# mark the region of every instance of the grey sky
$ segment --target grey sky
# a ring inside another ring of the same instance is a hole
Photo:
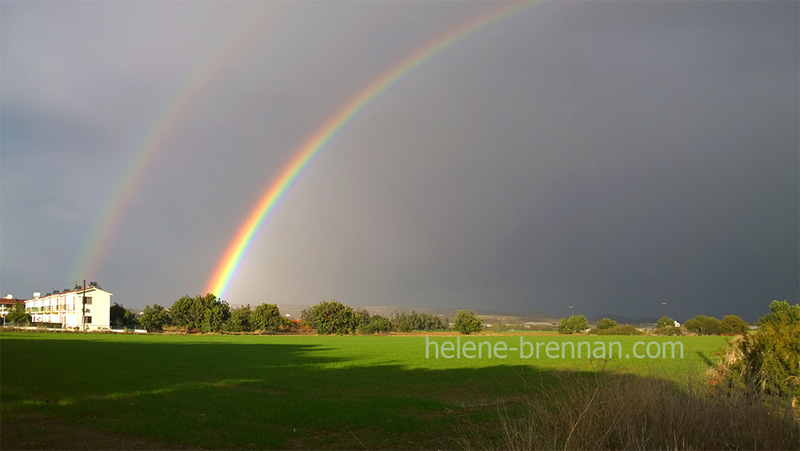
[[[224,298],[233,303],[313,303],[334,298],[353,305],[443,306],[511,311],[536,310],[563,316],[572,303],[577,313],[658,316],[664,300],[673,316],[738,314],[749,319],[762,315],[773,298],[798,302],[799,293],[800,14],[797,2],[598,2],[538,3],[464,39],[415,70],[353,119],[320,153],[285,196],[256,238]],[[73,267],[102,205],[171,101],[184,86],[194,87],[165,131],[163,142],[137,179],[95,271],[82,277],[97,281],[127,307],[171,303],[183,294],[201,294],[231,239],[266,187],[309,135],[361,89],[409,53],[465,21],[498,6],[491,2],[40,2],[0,2],[0,200],[0,291],[20,297],[73,285]]]

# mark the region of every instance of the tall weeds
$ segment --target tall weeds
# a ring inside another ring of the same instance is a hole
[[[739,449],[800,449],[800,418],[790,405],[767,403],[763,398],[741,395],[715,396],[709,392],[707,383],[689,383],[689,390],[663,378],[631,376],[601,371],[592,374],[580,373],[556,373],[556,386],[527,396],[520,406],[499,409],[501,429],[497,430],[462,429],[463,445],[468,448],[501,449]]]

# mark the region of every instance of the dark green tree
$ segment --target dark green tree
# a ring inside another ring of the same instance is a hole
[[[263,303],[256,307],[250,317],[250,321],[253,330],[278,331],[282,323],[281,315],[279,309],[276,304],[269,304]]]
[[[424,313],[418,313],[413,310],[410,314],[404,312],[394,313],[392,320],[397,330],[401,332],[422,331],[445,330],[449,327],[448,321],[436,315]]]
[[[227,304],[217,299],[215,295],[209,293],[204,296],[184,296],[177,300],[170,309],[170,314],[174,325],[184,327],[190,330],[200,330],[204,332],[217,332],[221,330],[222,326],[229,316],[230,310]]]
[[[589,329],[588,322],[584,315],[573,315],[568,318],[565,317],[561,318],[558,328],[558,333],[566,334],[579,333]]]
[[[453,328],[460,333],[468,335],[469,334],[481,331],[482,327],[482,319],[478,317],[474,312],[467,310],[461,310],[457,312],[454,321]]]
[[[226,331],[233,332],[249,332],[253,331],[250,320],[252,312],[249,304],[232,310],[230,316],[224,328]]]
[[[134,328],[137,322],[137,319],[135,314],[121,305],[115,302],[110,308],[110,326],[118,328]]]
[[[721,333],[726,334],[741,335],[746,334],[749,328],[746,322],[743,321],[739,316],[735,315],[725,315],[721,321]]]
[[[800,322],[800,305],[798,304],[791,305],[786,301],[781,301],[773,300],[770,305],[770,313],[760,318],[758,322],[760,327],[770,323],[780,324],[785,323],[793,323]]]
[[[332,302],[324,301],[311,307],[303,317],[309,318],[312,326],[320,335],[329,334],[348,334],[355,333],[358,323],[354,310],[350,307],[333,300]]]
[[[722,333],[722,324],[718,319],[704,315],[699,315],[687,321],[683,324],[688,330],[700,335],[717,335]]]
[[[171,319],[167,310],[163,307],[155,303],[153,306],[147,305],[144,310],[140,318],[140,323],[149,331],[159,331],[163,330],[163,327],[171,324]]]
[[[5,321],[6,325],[10,324],[17,325],[29,325],[32,321],[32,316],[26,313],[24,305],[21,301],[17,301],[14,306],[12,310],[6,315]]]
[[[206,306],[200,328],[203,333],[220,332],[230,316],[230,309],[227,303],[215,300],[212,304]]]
[[[361,323],[358,329],[359,333],[364,334],[385,334],[390,333],[393,329],[393,325],[390,319],[379,315],[371,315],[367,323]]]

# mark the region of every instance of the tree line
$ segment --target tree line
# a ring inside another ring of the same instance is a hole
[[[203,296],[182,296],[168,309],[157,304],[146,306],[138,321],[149,331],[161,331],[171,326],[204,333],[219,332],[295,331],[303,327],[313,329],[319,334],[383,334],[393,332],[432,331],[451,330],[449,319],[432,314],[412,312],[395,313],[390,317],[370,314],[366,309],[358,310],[336,301],[324,301],[302,311],[300,320],[292,320],[283,316],[276,304],[263,303],[254,308],[249,305],[231,309],[229,305],[211,294]],[[483,328],[482,321],[474,312],[463,310],[458,312],[452,325],[452,329],[465,334],[477,332]]]
[[[573,315],[568,318],[562,317],[557,328],[558,332],[564,334],[582,333],[587,331],[591,334],[604,335],[638,335],[643,333],[631,324],[620,325],[614,320],[607,318],[601,319],[594,328],[590,328],[588,321],[584,315]],[[744,334],[749,330],[749,325],[737,315],[725,315],[722,320],[704,315],[699,315],[686,321],[683,325],[687,331],[699,335],[739,335]],[[666,316],[662,316],[656,323],[651,333],[657,335],[684,335],[676,320]]]

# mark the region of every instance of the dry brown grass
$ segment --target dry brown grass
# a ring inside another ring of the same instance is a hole
[[[558,382],[555,387],[529,395],[521,409],[507,408],[499,410],[501,430],[477,430],[463,427],[463,445],[470,449],[693,449],[800,449],[800,417],[790,406],[766,403],[764,399],[755,399],[744,396],[715,396],[709,393],[707,384],[691,384],[689,389],[678,387],[674,382],[656,377],[641,377],[602,372],[592,374],[562,373],[556,376]]]

